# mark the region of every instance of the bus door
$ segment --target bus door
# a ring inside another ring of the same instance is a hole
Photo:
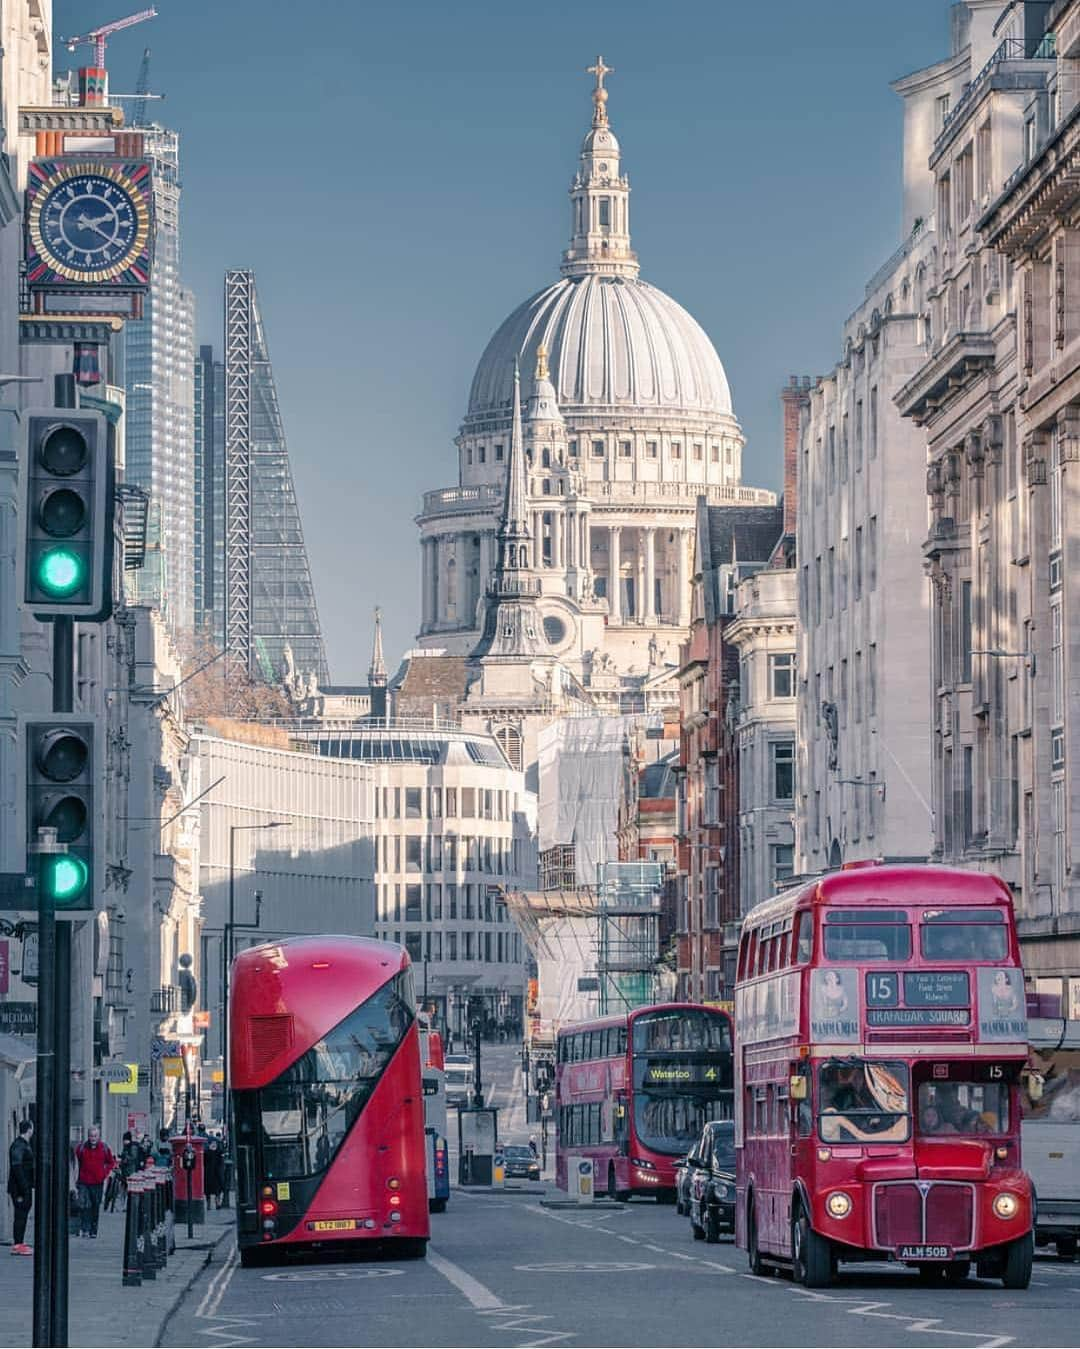
[[[620,1094],[615,1097],[614,1116],[614,1136],[619,1156],[629,1156],[629,1113],[625,1095]]]

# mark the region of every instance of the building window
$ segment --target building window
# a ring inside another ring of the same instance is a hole
[[[632,442],[624,440],[625,441],[620,441],[620,456],[625,457],[632,457]]]
[[[955,171],[956,201],[956,214],[958,224],[966,220],[974,204],[974,158],[972,145],[970,141],[956,160]]]
[[[795,748],[793,740],[772,741],[770,748],[772,792],[774,801],[785,802],[794,801],[795,771]]]
[[[960,683],[970,684],[972,680],[972,582],[964,579],[960,584],[958,628],[958,648],[957,657]]]
[[[405,788],[405,817],[411,819],[419,819],[422,815],[422,788]]]
[[[868,531],[868,544],[867,573],[868,589],[872,592],[876,589],[877,575],[877,519],[875,515],[869,518]]]
[[[500,727],[495,734],[495,738],[511,766],[519,772],[522,768],[522,738],[520,733],[515,727]]]
[[[935,100],[935,124],[936,128],[935,135],[943,129],[949,112],[950,104],[950,96],[946,94],[939,97]]]
[[[483,445],[477,447],[477,462],[480,464],[484,464],[486,460],[486,451]]]
[[[503,444],[497,442],[494,447],[494,456],[496,462],[502,462],[504,450]]]
[[[949,174],[945,174],[938,180],[937,209],[937,227],[943,237],[947,239],[951,234],[951,179]]]
[[[423,839],[419,835],[406,837],[406,870],[412,872],[419,872],[422,868]]]
[[[870,389],[868,444],[870,460],[877,456],[878,442],[878,390],[875,386]]]
[[[792,699],[796,693],[795,683],[796,663],[795,652],[769,655],[769,664],[770,694],[773,699]]]
[[[871,643],[868,650],[868,688],[867,693],[868,715],[872,716],[876,715],[877,707],[877,680],[876,669],[877,663],[876,656],[877,648],[876,643]]]
[[[570,440],[568,443],[568,452],[570,457],[578,457],[579,455],[578,440]]]
[[[598,202],[599,210],[599,223],[601,227],[610,227],[610,198],[606,197],[601,197]]]
[[[863,401],[858,399],[855,406],[855,422],[854,431],[855,465],[856,471],[860,471],[863,463]]]
[[[694,457],[695,461],[701,461],[703,458],[703,444],[695,443],[693,448],[694,450]]]
[[[681,458],[681,443],[673,442],[671,448],[671,455],[673,459],[677,459]]]
[[[779,886],[791,879],[794,874],[794,846],[790,844],[778,844],[771,847],[772,858],[771,863],[772,878],[774,886]]]
[[[715,463],[719,463],[720,457],[720,449],[719,444],[713,443],[711,447],[711,461]]]
[[[592,443],[592,453],[593,457],[604,457],[605,451],[605,443],[601,440],[594,440]]]
[[[855,531],[853,567],[853,597],[856,601],[862,597],[863,545],[863,526],[858,526]]]
[[[651,440],[647,442],[646,448],[648,457],[653,458],[658,458],[658,442],[654,440]]]

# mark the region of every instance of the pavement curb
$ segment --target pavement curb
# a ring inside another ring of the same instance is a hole
[[[589,1203],[581,1204],[575,1199],[553,1199],[541,1198],[540,1206],[546,1208],[568,1208],[586,1211],[595,1210],[625,1210],[626,1205],[620,1202],[603,1199],[594,1200]]]
[[[196,1264],[191,1274],[170,1305],[161,1320],[153,1344],[154,1349],[159,1349],[172,1318],[179,1309],[181,1304],[202,1273],[211,1263],[220,1246],[234,1236],[234,1225],[230,1224],[224,1228],[219,1236],[205,1247],[203,1259]]]

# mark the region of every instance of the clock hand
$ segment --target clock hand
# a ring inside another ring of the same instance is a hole
[[[94,220],[84,215],[80,215],[76,223],[80,228],[87,228],[109,241],[114,237],[101,228],[101,224],[111,218],[107,216]]]

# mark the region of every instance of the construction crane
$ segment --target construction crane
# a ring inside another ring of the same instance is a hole
[[[143,53],[136,85],[136,93],[142,97],[135,103],[132,112],[132,124],[138,126],[144,125],[146,113],[146,105],[149,89],[149,73],[151,53],[151,49],[147,47]]]
[[[157,16],[158,11],[152,7],[99,27],[82,36],[61,39],[68,51],[73,52],[81,45],[93,45],[95,50],[95,64],[97,68],[103,68],[105,63],[106,39],[114,33]]]

